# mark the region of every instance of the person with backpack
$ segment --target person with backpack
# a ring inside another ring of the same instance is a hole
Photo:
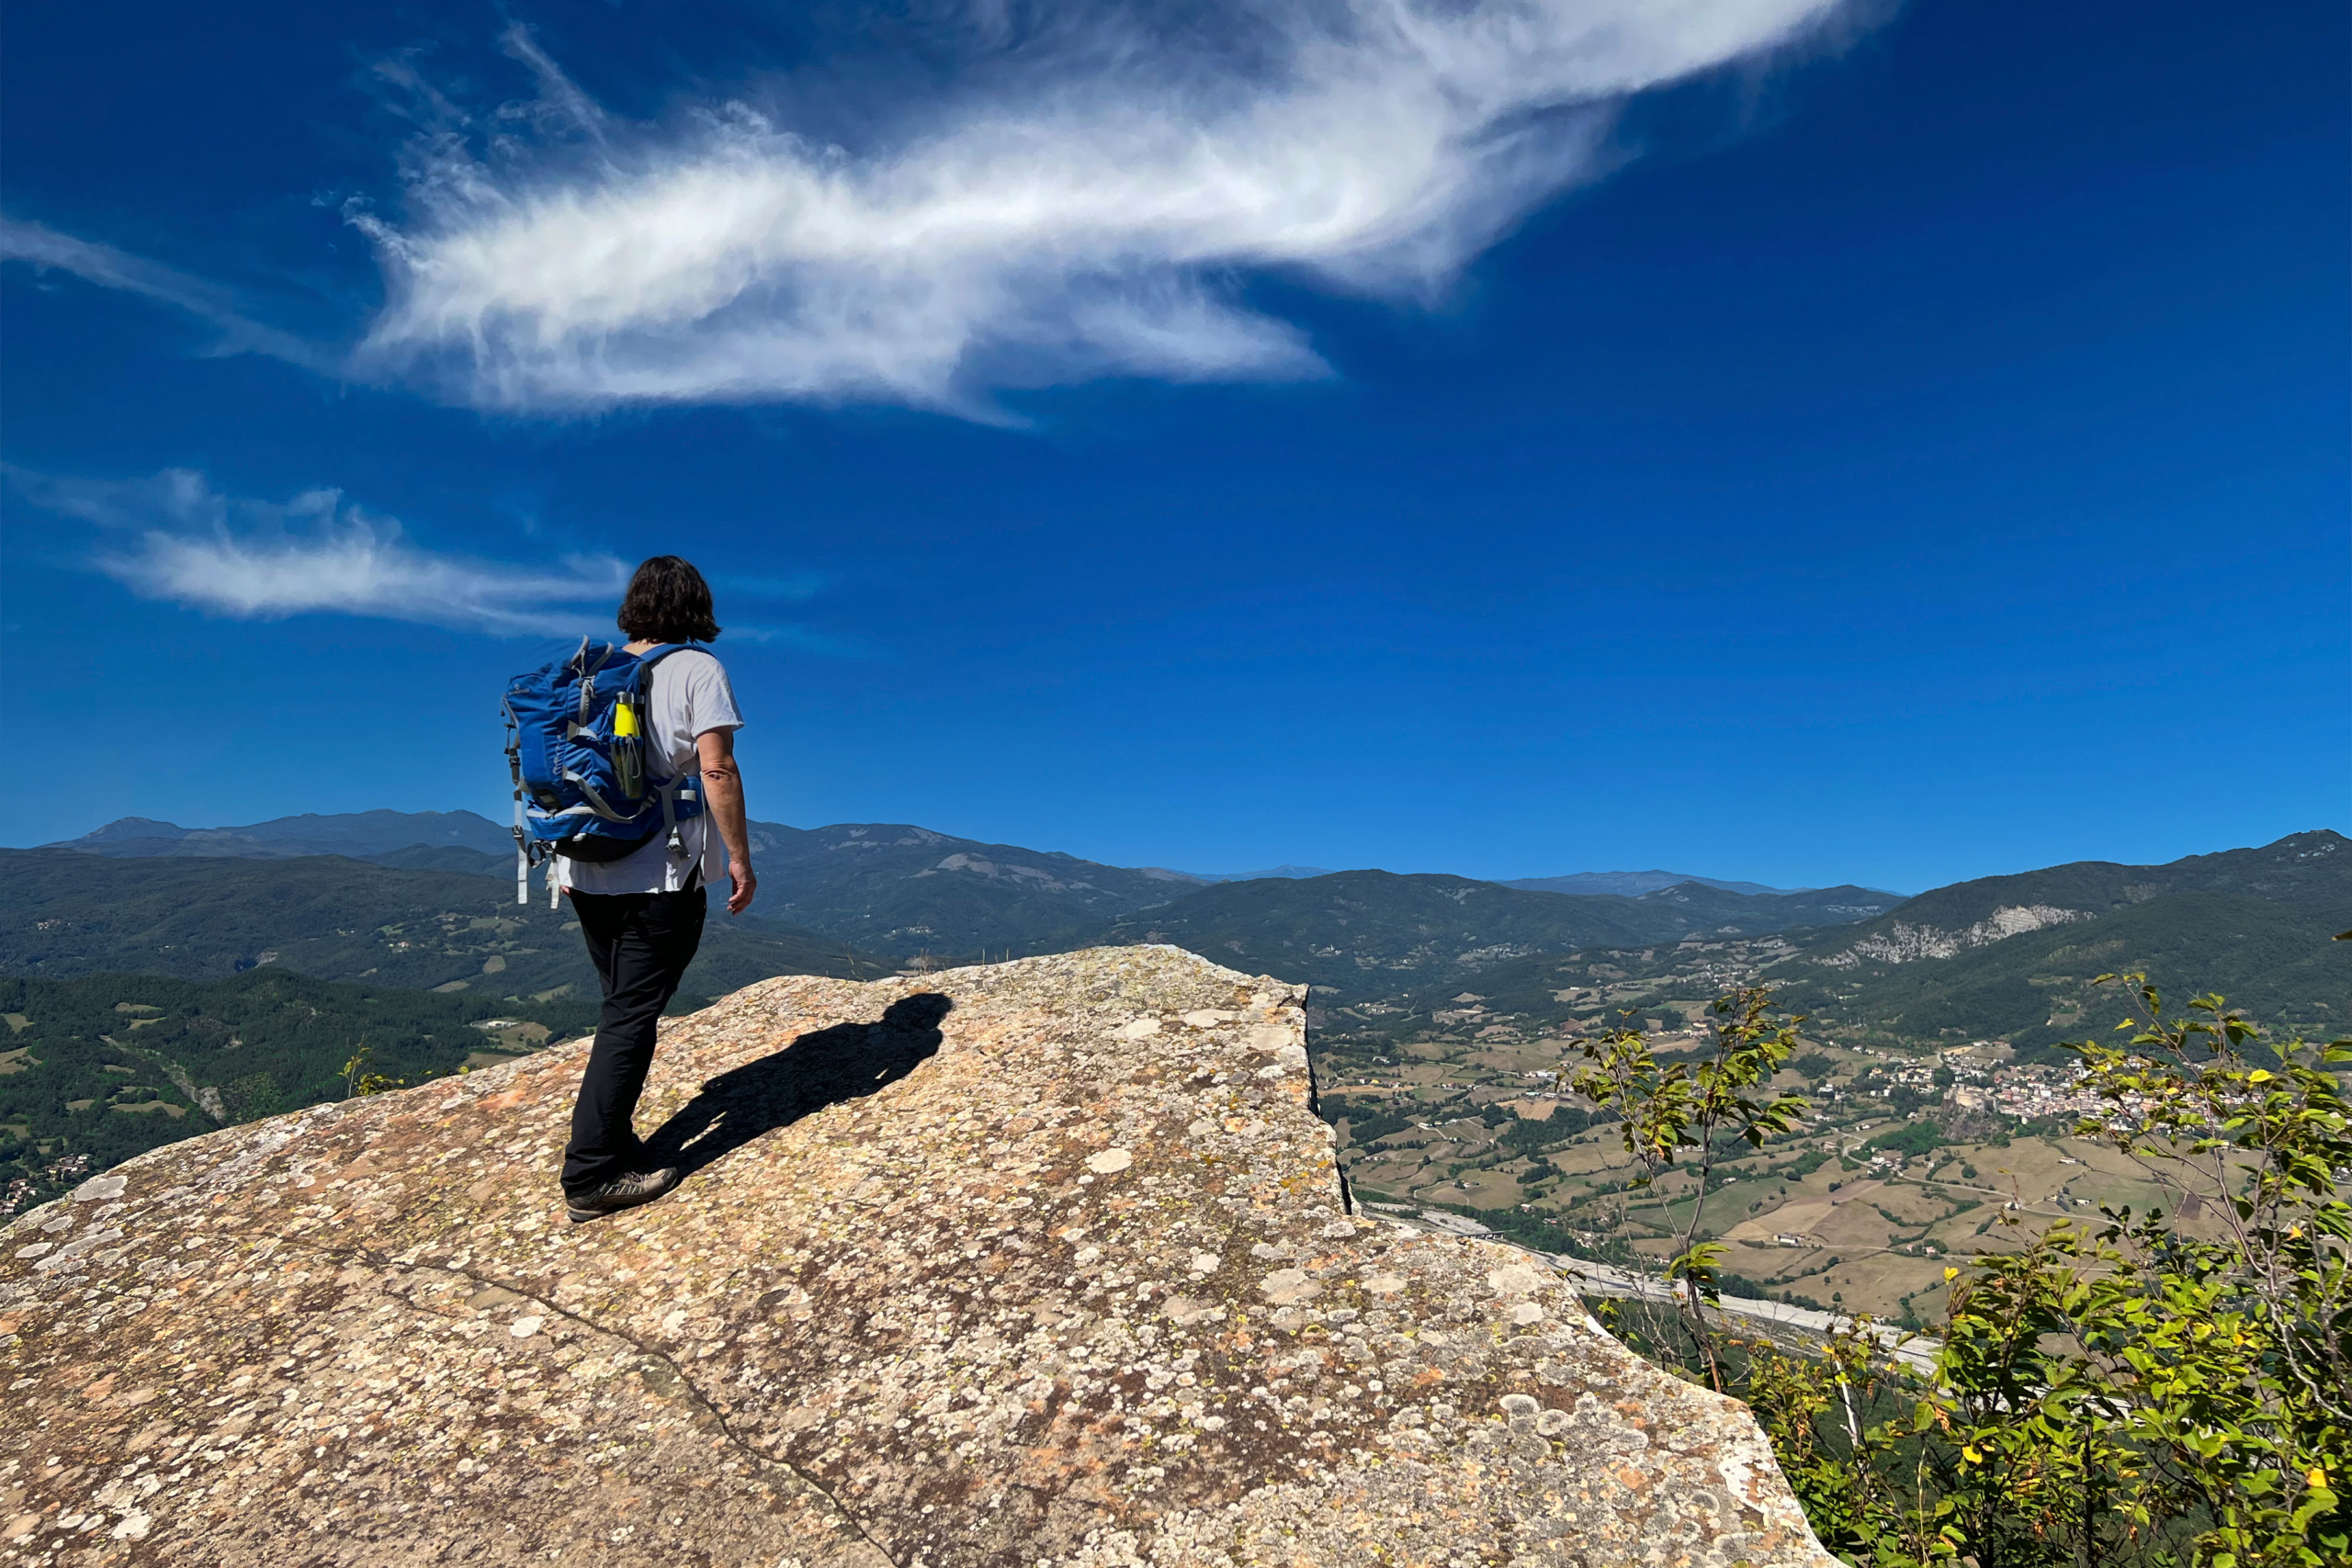
[[[603,987],[600,1019],[576,1102],[560,1178],[570,1220],[580,1224],[659,1199],[677,1184],[676,1168],[645,1168],[632,1119],[650,1066],[658,1022],[698,947],[706,919],[706,885],[728,877],[727,911],[740,915],[755,897],[742,787],[732,736],[743,723],[724,666],[704,647],[719,634],[709,588],[696,569],[680,557],[660,556],[645,560],[632,576],[616,619],[630,640],[619,649],[586,642],[569,659],[517,679],[508,689],[509,754],[515,783],[518,900],[526,897],[532,864],[548,863],[550,901],[567,892]]]

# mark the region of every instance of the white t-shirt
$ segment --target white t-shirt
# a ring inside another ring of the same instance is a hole
[[[669,654],[654,666],[649,683],[649,771],[671,779],[698,770],[696,739],[706,732],[738,729],[743,725],[726,671],[714,655],[696,649]],[[697,860],[703,863],[703,884],[727,888],[725,846],[706,811],[679,824],[683,852],[673,857],[663,831],[621,860],[601,863],[576,862],[558,855],[554,863],[556,881],[567,890],[593,894],[623,894],[681,890],[687,886]]]

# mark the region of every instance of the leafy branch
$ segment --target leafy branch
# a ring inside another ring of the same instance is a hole
[[[1640,1029],[1621,1027],[1578,1043],[1588,1064],[1571,1076],[1572,1086],[1597,1105],[1620,1112],[1622,1144],[1638,1168],[1630,1187],[1647,1189],[1688,1155],[1698,1193],[1667,1264],[1666,1275],[1717,1392],[1725,1388],[1722,1363],[1702,1303],[1717,1299],[1718,1269],[1726,1248],[1699,1235],[1714,1167],[1740,1144],[1759,1147],[1767,1135],[1787,1132],[1808,1105],[1801,1096],[1761,1097],[1757,1092],[1794,1052],[1803,1018],[1770,1017],[1771,992],[1766,987],[1746,987],[1719,996],[1707,1011],[1708,1045],[1701,1059],[1660,1063]]]

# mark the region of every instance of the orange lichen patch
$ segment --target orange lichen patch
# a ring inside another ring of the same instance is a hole
[[[1396,1229],[1349,1213],[1310,1093],[1300,991],[1162,947],[1097,951],[868,984],[781,976],[665,1026],[639,1131],[686,1180],[664,1201],[581,1227],[564,1223],[554,1184],[583,1043],[453,1079],[223,1131],[134,1161],[105,1190],[19,1218],[0,1258],[0,1495],[37,1526],[72,1516],[72,1550],[95,1563],[388,1565],[617,1561],[943,1568],[1241,1568],[1241,1564],[1605,1561],[1826,1565],[1745,1411],[1649,1368],[1598,1331],[1548,1265],[1501,1247]],[[1493,1281],[1510,1270],[1510,1303],[1542,1311],[1505,1325]]]

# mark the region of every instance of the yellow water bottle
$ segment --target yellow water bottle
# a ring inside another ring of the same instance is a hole
[[[613,711],[613,757],[616,780],[623,795],[631,801],[643,798],[645,784],[644,747],[639,713],[634,698],[625,694],[616,701]]]

